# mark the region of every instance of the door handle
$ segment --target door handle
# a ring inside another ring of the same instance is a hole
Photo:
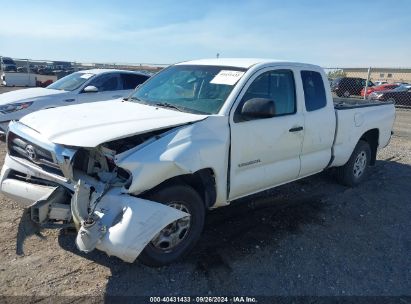
[[[73,102],[76,100],[73,98],[69,98],[71,99],[65,99],[64,102]]]
[[[296,127],[289,129],[289,132],[296,132],[304,130],[303,129],[303,127],[301,126],[297,127]]]

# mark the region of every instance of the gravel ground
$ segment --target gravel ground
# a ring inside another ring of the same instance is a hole
[[[74,234],[56,230],[39,230],[28,221],[24,211],[12,201],[0,195],[0,295],[44,296],[55,295],[67,296],[148,295],[270,295],[284,296],[315,295],[332,296],[337,295],[386,296],[411,295],[411,197],[409,188],[411,183],[411,111],[401,111],[401,115],[397,115],[396,130],[390,145],[379,153],[377,165],[372,170],[369,179],[357,188],[352,189],[336,184],[332,172],[327,172],[286,185],[240,201],[230,206],[208,213],[204,234],[194,252],[182,261],[163,268],[148,268],[138,263],[128,264],[97,251],[87,254],[80,253],[74,246]],[[0,158],[2,162],[5,154],[5,145],[0,143]]]

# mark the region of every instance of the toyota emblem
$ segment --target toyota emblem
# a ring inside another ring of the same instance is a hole
[[[35,161],[37,157],[34,147],[31,145],[27,145],[25,148],[25,150],[27,154],[27,156],[31,161]]]

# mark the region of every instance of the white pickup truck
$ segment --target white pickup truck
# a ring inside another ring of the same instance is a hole
[[[38,111],[10,124],[7,139],[8,152],[0,178],[1,191],[30,209],[32,221],[48,227],[74,226],[78,230],[76,245],[81,251],[88,252],[96,248],[131,263],[138,258],[147,265],[162,265],[171,263],[188,252],[200,238],[206,210],[224,206],[239,198],[311,175],[332,167],[337,167],[339,181],[349,186],[355,186],[365,178],[369,165],[375,164],[377,151],[387,145],[391,137],[395,111],[393,104],[368,101],[345,103],[334,103],[324,71],[318,66],[299,63],[252,59],[210,59],[179,63],[165,69],[147,81],[125,100],[114,100]]]

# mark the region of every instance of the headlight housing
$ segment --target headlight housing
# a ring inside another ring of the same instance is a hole
[[[6,114],[14,112],[25,109],[32,105],[33,102],[25,102],[21,103],[16,103],[0,106],[0,112],[4,114]]]

